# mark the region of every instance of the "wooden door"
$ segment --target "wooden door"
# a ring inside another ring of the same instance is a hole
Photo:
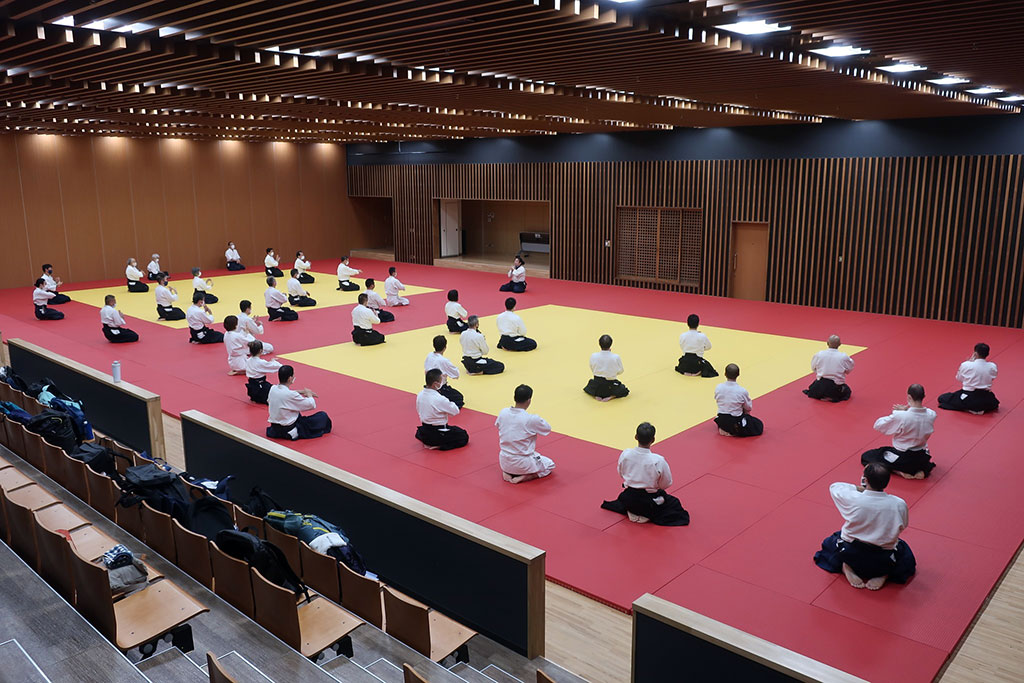
[[[734,222],[732,230],[730,284],[730,297],[761,301],[766,299],[766,288],[768,263],[769,225],[765,223]]]
[[[461,255],[461,200],[451,200],[441,199],[440,207],[441,258]]]

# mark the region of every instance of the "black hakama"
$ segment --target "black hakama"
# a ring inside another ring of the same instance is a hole
[[[301,284],[311,284],[315,282],[315,278],[306,272],[301,272],[303,273],[298,274],[297,279]]]
[[[289,295],[288,298],[290,304],[297,307],[310,307],[316,305],[316,300],[308,296],[302,295],[303,296]]]
[[[628,396],[629,392],[628,388],[617,379],[609,379],[595,376],[583,389],[585,393],[598,398],[620,398]]]
[[[248,378],[246,386],[247,394],[251,402],[259,404],[267,404],[270,389],[273,385],[267,381],[265,377],[259,378]]]
[[[461,361],[469,374],[481,374],[490,375],[501,374],[505,368],[504,364],[499,361],[483,357],[475,359],[464,355]]]
[[[869,450],[863,453],[861,459],[861,464],[866,465],[870,463],[879,463],[894,471],[898,471],[912,476],[923,471],[926,478],[936,465],[931,461],[930,454],[927,449],[901,451],[889,446]]]
[[[719,428],[735,437],[745,437],[758,436],[762,434],[764,430],[763,422],[759,419],[749,414],[744,414],[738,417],[727,414],[723,414],[719,413],[714,421]]]
[[[265,272],[266,276],[272,276],[278,278],[283,277],[283,273],[280,268],[276,267],[265,267]]]
[[[372,329],[367,330],[359,327],[354,327],[352,331],[352,338],[354,343],[361,346],[369,346],[381,344],[385,342],[385,336],[381,333]]]
[[[200,331],[189,327],[190,337],[190,343],[207,344],[222,343],[224,339],[224,333],[216,331],[204,326]]]
[[[284,321],[296,321],[299,317],[298,312],[295,311],[287,307],[280,307],[278,308],[268,308],[268,320],[271,321],[279,320]]]
[[[468,323],[457,318],[448,316],[446,322],[448,331],[451,333],[460,333],[468,329]]]
[[[445,382],[438,391],[440,394],[455,404],[458,408],[462,409],[464,405],[464,398],[463,394]]]
[[[226,268],[230,271],[238,271],[245,270],[245,266],[238,262],[230,262],[226,264]]]
[[[337,287],[337,291],[347,291],[345,292],[359,291],[360,287],[359,285],[348,280],[339,280],[339,286]]]
[[[690,520],[689,513],[683,508],[679,499],[661,490],[651,494],[644,489],[624,487],[616,500],[603,502],[601,508],[625,515],[628,512],[647,518],[654,524],[664,526],[687,526]],[[655,502],[660,498],[661,502]]]
[[[203,301],[207,304],[214,304],[220,301],[218,297],[208,292],[202,292],[203,296]],[[199,290],[194,290],[194,294],[202,293]]]
[[[416,430],[415,437],[427,446],[435,447],[443,451],[459,448],[467,445],[469,436],[465,429],[452,425],[443,426],[422,424]]]
[[[112,343],[128,343],[140,341],[137,333],[127,328],[119,327],[114,328],[107,325],[103,325],[103,333],[106,339]]]
[[[509,282],[499,287],[499,291],[505,292],[522,293],[526,291],[526,282],[517,282],[509,281]]]
[[[844,384],[836,384],[834,380],[827,378],[817,378],[809,387],[802,392],[809,397],[818,400],[829,400],[834,403],[847,400],[851,397],[852,393],[848,385]]]
[[[54,291],[55,296],[48,300],[47,305],[51,306],[64,304],[70,302],[71,298],[67,295],[55,292]]]
[[[140,293],[149,292],[149,285],[140,281],[127,281],[127,288],[129,292],[134,293]]]
[[[35,317],[40,320],[60,320],[65,317],[63,312],[51,309],[46,306],[37,306],[34,307],[35,311]]]
[[[999,402],[994,393],[987,389],[978,389],[970,391],[962,391],[941,394],[938,398],[938,404],[940,408],[950,410],[985,413],[998,410]]]
[[[148,272],[147,270],[147,279],[151,281],[158,281],[160,278],[161,273],[156,273]]]
[[[179,308],[172,306],[161,306],[157,306],[158,319],[168,321],[182,320],[186,318],[186,313]]]
[[[377,314],[378,318],[381,323],[389,322],[393,322],[395,318],[394,314],[388,311],[380,309],[371,309]]]
[[[675,370],[681,374],[696,375],[705,378],[717,377],[719,373],[714,368],[707,360],[693,353],[685,353],[679,360]]]
[[[269,424],[266,430],[266,434],[268,438],[293,440],[318,438],[330,432],[332,428],[332,421],[324,411],[319,411],[311,415],[298,417],[296,421],[290,425]]]
[[[522,336],[518,337],[512,337],[507,335],[503,335],[498,339],[497,348],[509,351],[523,352],[537,349],[537,342],[530,338]]]
[[[902,539],[897,541],[896,548],[891,550],[857,540],[850,542],[843,541],[839,531],[836,532],[823,540],[821,549],[814,554],[814,561],[820,568],[832,573],[842,573],[842,565],[846,564],[860,578],[865,581],[886,575],[888,581],[903,584],[916,573],[916,560],[910,547]]]

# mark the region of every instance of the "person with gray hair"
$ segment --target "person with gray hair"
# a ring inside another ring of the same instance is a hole
[[[479,330],[479,318],[475,315],[470,315],[466,322],[469,327],[460,334],[460,341],[463,351],[462,363],[470,375],[491,375],[503,373],[505,367],[503,363],[486,357],[489,350],[485,337]]]
[[[153,281],[160,281],[160,275],[164,272],[160,264],[160,255],[157,253],[152,253],[151,260],[147,266],[147,271],[146,275],[148,280]]]

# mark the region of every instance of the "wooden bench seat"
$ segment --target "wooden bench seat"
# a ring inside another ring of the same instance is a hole
[[[468,661],[468,649],[465,644],[477,633],[434,610],[430,610],[421,604],[395,591],[389,587],[383,586],[386,619],[385,632],[438,663],[453,652],[459,661]]]

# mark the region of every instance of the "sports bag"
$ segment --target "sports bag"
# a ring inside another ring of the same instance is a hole
[[[234,529],[234,524],[231,514],[220,500],[212,495],[206,495],[191,502],[188,509],[188,523],[186,528],[196,533],[201,534],[212,540],[216,540],[219,531]]]
[[[80,460],[96,472],[104,474],[119,482],[122,478],[116,466],[116,459],[120,458],[132,462],[128,456],[96,443],[88,442],[77,445],[70,455],[74,459]]]
[[[244,511],[251,515],[259,517],[265,517],[268,512],[272,510],[280,510],[283,506],[279,505],[270,495],[266,493],[258,486],[254,486],[250,492],[248,501],[241,506]]]
[[[65,413],[48,409],[38,415],[31,417],[25,426],[28,431],[38,434],[51,444],[59,447],[68,453],[74,449],[78,441],[70,417]]]
[[[284,553],[273,543],[259,538],[245,531],[227,529],[217,533],[215,543],[227,555],[246,562],[249,566],[257,569],[268,581],[292,591],[297,595],[303,594],[309,600],[308,588],[295,573],[289,565]]]
[[[156,510],[171,515],[183,525],[188,525],[189,496],[184,484],[176,475],[153,464],[144,464],[127,468],[122,485],[122,494],[117,503],[123,507],[140,506],[143,500]]]
[[[53,397],[49,404],[52,409],[58,411],[66,413],[71,418],[73,427],[79,441],[88,441],[94,438],[92,427],[86,418],[79,402],[61,398]]]
[[[347,535],[341,528],[315,515],[305,515],[290,511],[271,510],[264,518],[266,523],[283,532],[296,537],[318,552],[329,555],[342,562],[358,574],[365,575],[367,571],[365,563],[360,554],[353,548]]]

